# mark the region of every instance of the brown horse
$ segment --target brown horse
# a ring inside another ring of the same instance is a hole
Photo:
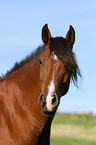
[[[5,75],[5,78],[0,79],[0,145],[50,145],[50,129],[51,123],[60,102],[60,98],[68,92],[71,77],[76,86],[77,80],[77,75],[81,75],[73,53],[72,51],[73,45],[75,41],[75,31],[71,25],[65,39],[61,37],[52,38],[49,30],[47,24],[42,28],[42,39],[44,43],[44,46],[38,49],[35,53],[23,60],[20,64],[16,63],[15,67]]]

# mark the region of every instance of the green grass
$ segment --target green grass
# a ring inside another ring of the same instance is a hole
[[[96,142],[92,141],[88,141],[86,140],[87,141],[83,140],[78,140],[80,139],[76,140],[78,139],[66,138],[51,138],[51,145],[96,145]]]
[[[53,119],[53,124],[64,124],[77,125],[87,127],[92,127],[96,126],[96,116],[94,116],[90,113],[91,114],[61,114],[57,113],[55,116],[54,121]]]
[[[94,116],[91,114],[59,114],[57,113],[53,121],[52,127],[51,144],[52,145],[96,145],[96,116]]]

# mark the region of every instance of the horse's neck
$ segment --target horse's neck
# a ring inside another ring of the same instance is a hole
[[[40,66],[38,61],[32,61],[31,63],[27,64],[16,73],[15,76],[16,79],[14,80],[18,81],[16,82],[20,84],[21,82],[21,86],[24,87],[29,87],[30,89],[30,86],[32,91],[34,87],[34,89],[39,89],[40,87]]]
[[[27,97],[29,94],[29,96],[31,95],[32,100],[33,98],[35,99],[36,97],[36,100],[38,96],[39,98],[40,92],[40,65],[38,61],[33,62],[35,61],[32,62],[29,64],[25,66],[26,67],[22,69],[24,70],[21,69],[21,71],[20,75],[16,76],[19,77],[17,82],[20,86],[22,90],[23,91],[25,92],[23,93],[27,93]]]
[[[14,89],[14,94],[12,94],[13,97],[15,93],[15,97],[16,96],[18,101],[20,102],[20,98],[22,103],[22,101],[25,102],[27,104],[28,110],[32,111],[34,114],[34,109],[39,108],[39,110],[40,110],[38,102],[38,99],[41,92],[40,91],[40,65],[38,61],[33,61],[28,64],[27,64],[16,72],[11,74],[6,80],[5,78],[6,86],[5,88],[9,87],[8,88],[8,90],[11,90],[11,93]]]

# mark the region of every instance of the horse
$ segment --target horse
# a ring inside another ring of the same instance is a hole
[[[75,32],[74,28],[70,25],[69,29],[66,35],[66,38],[61,37],[57,37],[53,38],[51,34],[47,24],[45,24],[42,29],[42,40],[44,45],[40,47],[33,53],[28,57],[20,62],[15,64],[15,65],[11,70],[7,72],[5,76],[0,79],[0,145],[50,145],[50,130],[51,124],[58,107],[60,103],[60,98],[65,95],[68,91],[70,84],[71,79],[76,86],[77,84],[77,79],[80,75],[80,71],[74,54],[72,50],[75,40]]]

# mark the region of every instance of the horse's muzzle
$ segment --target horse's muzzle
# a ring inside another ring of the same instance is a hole
[[[47,107],[46,96],[45,97],[44,93],[41,93],[40,97],[39,98],[38,102],[41,107],[41,109],[42,109],[44,113],[49,114],[55,113],[57,109],[60,102],[60,100],[56,94],[52,95],[52,109],[50,110],[49,111]]]

